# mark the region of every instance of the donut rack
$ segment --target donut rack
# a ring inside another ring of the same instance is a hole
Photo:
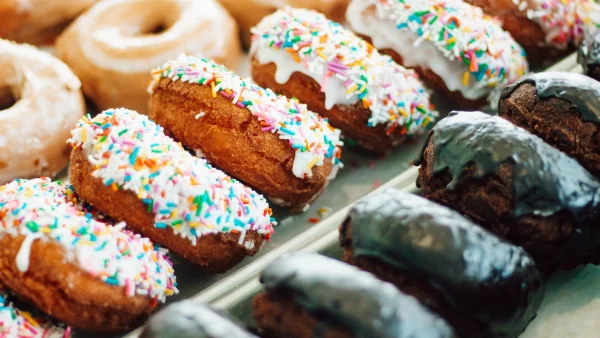
[[[274,236],[261,250],[256,256],[246,259],[227,273],[218,275],[203,272],[183,260],[173,257],[180,293],[176,296],[170,297],[169,303],[188,298],[200,303],[207,303],[226,310],[247,324],[252,324],[251,300],[262,288],[258,278],[260,273],[276,258],[285,252],[300,251],[318,252],[334,258],[340,258],[342,251],[338,242],[338,225],[343,221],[353,204],[362,197],[392,187],[405,191],[419,193],[415,183],[418,169],[412,165],[412,161],[420,151],[425,138],[420,137],[397,149],[384,158],[377,158],[354,149],[344,151],[342,160],[345,167],[327,189],[308,210],[303,213],[293,215],[281,208],[274,208],[274,213],[279,223]],[[569,317],[555,317],[567,309],[576,311],[591,299],[596,299],[596,314],[600,309],[600,289],[590,287],[600,278],[600,268],[588,266],[556,274],[547,282],[546,295],[537,317],[520,337],[527,338],[544,337],[553,323],[570,323]],[[572,54],[545,71],[557,71],[582,72],[576,62],[576,55]],[[445,114],[452,110],[452,106],[436,101],[439,111]],[[132,338],[139,336],[139,329],[120,337]],[[75,337],[96,337],[86,332],[75,332]],[[242,67],[241,75],[248,74],[248,67]]]

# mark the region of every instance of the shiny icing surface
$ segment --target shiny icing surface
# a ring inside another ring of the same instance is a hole
[[[584,41],[580,47],[578,51],[578,63],[584,68],[584,73],[588,73],[590,69],[590,66],[600,66],[600,31],[594,35]]]
[[[443,80],[449,90],[454,91],[458,90],[466,99],[475,100],[488,96],[494,89],[513,82],[529,70],[524,51],[501,26],[497,20],[483,13],[481,9],[459,0],[353,0],[349,7],[346,16],[351,26],[357,33],[371,37],[375,47],[380,49],[391,48],[402,57],[404,65],[408,67],[419,66],[431,70]]]
[[[537,94],[541,99],[556,98],[568,101],[576,111],[582,115],[584,121],[591,122],[600,123],[600,82],[594,80],[581,74],[564,72],[541,72],[527,75],[514,84],[505,88],[502,93],[501,98],[509,97],[514,90],[524,83],[532,83],[536,88]]]
[[[372,127],[382,124],[387,126],[387,133],[398,132],[402,134],[413,135],[422,133],[437,115],[430,102],[429,94],[422,85],[416,73],[397,64],[388,56],[381,54],[368,43],[338,23],[329,20],[323,15],[312,10],[286,8],[266,17],[252,30],[253,36],[251,55],[262,64],[274,62],[277,67],[275,80],[280,83],[286,83],[294,72],[299,72],[313,78],[320,86],[321,91],[325,94],[325,108],[329,110],[336,105],[352,105],[358,102],[372,112],[367,124]]]
[[[487,115],[481,112],[454,112],[436,124],[428,138],[433,137],[435,153],[432,169],[435,174],[448,169],[452,177],[447,189],[454,189],[464,176],[466,164],[475,163],[475,178],[481,179],[496,172],[502,164],[508,161],[513,162],[512,183],[514,206],[512,215],[517,218],[527,215],[547,217],[562,211],[569,212],[578,227],[565,246],[582,250],[597,246],[600,238],[599,230],[592,221],[600,209],[600,183],[573,159],[549,145],[539,138],[499,117]],[[414,164],[419,165],[422,161],[423,152]]]
[[[533,261],[523,249],[498,238],[454,211],[416,195],[389,189],[360,201],[353,207],[340,232],[340,239],[346,238],[346,232],[351,229],[352,250],[355,257],[373,257],[401,271],[423,277],[433,288],[437,289],[454,309],[485,323],[487,335],[493,337],[516,337],[534,317],[542,301],[543,291],[542,278]]]
[[[256,336],[240,328],[226,313],[206,305],[199,304],[189,300],[184,300],[168,306],[150,318],[143,331],[140,337],[143,338],[257,338]]]
[[[393,285],[379,280],[372,275],[357,268],[333,259],[313,253],[296,252],[283,255],[273,262],[262,274],[261,281],[269,292],[291,292],[297,304],[312,313],[319,313],[316,317],[347,328],[357,337],[408,338],[429,338],[456,337],[444,320],[431,313],[413,298],[399,292]]]

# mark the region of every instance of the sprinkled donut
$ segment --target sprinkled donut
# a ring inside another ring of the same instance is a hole
[[[330,123],[363,147],[374,152],[385,152],[410,137],[421,134],[433,121],[437,114],[432,108],[428,93],[421,84],[416,73],[396,64],[390,57],[379,54],[371,45],[318,12],[302,9],[283,9],[265,18],[252,31],[254,35],[251,50],[253,79],[260,85],[290,97],[295,97],[307,104],[308,108],[329,119]]]
[[[29,45],[19,44],[0,39],[0,67],[2,71],[0,82],[0,184],[7,183],[16,178],[29,178],[43,176],[53,176],[65,167],[68,162],[70,148],[64,143],[69,137],[69,130],[85,112],[83,97],[80,90],[81,84],[75,75],[60,60]]]
[[[528,64],[525,58],[525,52],[501,26],[499,21],[484,14],[480,8],[472,6],[460,0],[407,0],[402,2],[394,0],[353,0],[348,9],[346,17],[351,27],[358,33],[369,38],[375,47],[390,55],[399,63],[407,67],[414,67],[429,86],[451,98],[462,108],[474,108],[486,103],[486,97],[490,97],[492,103],[497,96],[499,88],[515,81],[521,76],[528,72]]]
[[[503,26],[526,51],[531,64],[552,59],[570,52],[581,43],[587,33],[600,29],[600,5],[597,0],[466,0],[466,2],[481,7],[483,11],[502,20]]]
[[[126,222],[129,228],[146,236],[185,258],[212,271],[225,271],[240,261],[247,255],[254,255],[259,249],[263,240],[270,238],[275,222],[271,217],[272,212],[264,198],[249,188],[207,164],[205,160],[193,156],[164,134],[163,129],[143,115],[124,109],[106,110],[94,118],[84,117],[73,131],[69,142],[74,148],[71,158],[70,178],[75,190],[82,198],[112,218]]]
[[[341,154],[340,131],[331,127],[328,123],[296,100],[277,95],[270,90],[261,88],[248,79],[243,79],[222,66],[206,59],[182,56],[176,60],[170,61],[154,71],[154,80],[150,88],[152,92],[150,117],[164,128],[171,135],[221,169],[265,194],[274,203],[300,211],[319,195],[342,166],[339,158]]]
[[[156,248],[148,239],[124,229],[125,224],[110,225],[83,210],[72,190],[46,178],[27,180],[17,180],[0,187],[0,282],[23,299],[47,313],[71,326],[97,332],[110,333],[126,331],[138,325],[155,309],[158,302],[164,302],[166,297],[178,292],[172,266],[162,250]]]
[[[237,25],[221,5],[214,0],[106,0],[100,2],[75,21],[57,40],[56,53],[79,77],[83,84],[83,92],[96,106],[99,111],[115,107],[126,107],[146,114],[149,97],[146,89],[151,77],[149,72],[155,67],[168,60],[175,58],[182,52],[212,58],[231,67],[237,67],[241,54]]]
[[[99,0],[58,1],[36,0],[1,0],[0,5],[0,37],[18,42],[37,44],[51,44],[71,20],[75,19],[79,15]]]

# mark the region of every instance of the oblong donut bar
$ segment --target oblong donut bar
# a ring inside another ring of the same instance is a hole
[[[377,152],[385,152],[410,137],[422,133],[437,115],[429,100],[429,95],[413,71],[406,69],[392,61],[390,57],[378,53],[371,45],[321,14],[311,10],[287,8],[266,17],[252,30],[254,36],[250,53],[252,60],[252,77],[261,86],[272,89],[277,93],[297,98],[315,112],[327,118],[332,125],[366,149]]]
[[[163,129],[143,115],[124,109],[106,110],[94,118],[82,118],[75,129],[69,142],[73,148],[71,159],[70,178],[75,190],[83,199],[114,219],[127,222],[128,227],[189,260],[211,271],[225,271],[248,255],[253,255],[259,250],[263,239],[270,239],[275,221],[271,217],[271,210],[264,197],[184,150],[182,146],[164,134]]]
[[[306,105],[279,95],[255,85],[251,80],[241,78],[224,67],[206,59],[182,55],[178,59],[167,62],[154,71],[154,80],[150,87],[151,94],[150,117],[176,139],[203,156],[211,163],[266,195],[274,203],[300,211],[321,193],[342,166],[340,161],[341,151],[340,131],[329,126],[328,122],[307,109]]]
[[[0,38],[0,66],[2,70],[0,81],[0,106],[4,107],[14,102],[12,106],[0,110],[0,184],[8,183],[16,178],[27,178],[43,176],[54,176],[68,164],[69,149],[65,142],[69,137],[70,129],[85,112],[84,101],[80,89],[81,83],[65,64],[58,59],[29,45],[14,43]],[[45,128],[38,128],[41,124]]]
[[[352,0],[345,17],[354,31],[370,39],[375,47],[391,55],[395,61],[407,67],[415,67],[428,86],[451,97],[463,108],[474,107],[485,104],[485,99],[498,88],[513,82],[528,72],[528,66],[524,51],[501,26],[498,21],[486,15],[477,7],[472,6],[460,0],[409,0],[401,2],[390,0]]]
[[[129,330],[140,324],[156,307],[157,302],[164,302],[166,297],[177,292],[173,268],[163,252],[156,249],[149,240],[124,229],[124,224],[111,225],[95,219],[90,213],[78,208],[79,202],[71,189],[46,179],[17,180],[0,187],[0,282],[23,299],[56,318],[75,327],[97,332],[111,333]]]
[[[58,39],[56,45],[57,56],[70,66],[82,81],[84,94],[93,101],[99,111],[115,107],[125,107],[143,113],[147,112],[148,95],[146,89],[151,77],[149,73],[154,67],[185,52],[189,54],[200,55],[214,59],[231,67],[237,67],[241,54],[237,26],[231,17],[216,0],[106,0],[99,3],[77,19]],[[211,32],[217,33],[225,38],[213,39]],[[209,34],[198,34],[203,31]]]

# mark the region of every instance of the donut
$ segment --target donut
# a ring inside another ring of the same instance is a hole
[[[61,34],[56,43],[56,53],[79,77],[83,84],[83,92],[94,104],[98,111],[116,107],[125,107],[143,113],[147,112],[148,99],[147,86],[151,79],[150,72],[153,68],[170,59],[175,58],[182,52],[212,58],[231,67],[237,67],[241,54],[237,25],[221,5],[215,0],[104,0],[82,15]]]
[[[172,266],[162,250],[156,248],[148,239],[124,229],[124,223],[112,225],[94,217],[91,213],[78,208],[79,201],[70,188],[62,186],[46,178],[27,180],[17,180],[0,187],[0,283],[26,301],[55,318],[73,327],[101,333],[114,333],[127,331],[139,325],[167,296],[178,293]]]
[[[384,153],[408,139],[423,132],[434,120],[437,115],[430,102],[429,95],[414,72],[398,65],[389,57],[380,54],[369,44],[341,26],[315,11],[288,8],[277,12],[265,18],[252,30],[254,39],[250,51],[252,62],[252,77],[259,85],[289,97],[295,97],[307,105],[309,109],[329,119],[330,123],[363,148],[375,152]]]
[[[499,115],[516,125],[540,137],[546,142],[574,158],[593,175],[600,178],[600,83],[586,76],[574,73],[558,72],[545,72],[527,75],[513,85],[506,87],[503,92],[499,104]]]
[[[14,305],[10,297],[2,289],[0,285],[0,336],[8,338],[71,338],[71,331],[70,327],[65,328],[55,325],[49,320],[43,317],[34,316],[29,312],[23,310]]]
[[[600,6],[596,0],[470,0],[465,1],[481,8],[486,13],[498,18],[502,23],[504,29],[508,31],[519,44],[526,50],[530,63],[540,65],[545,61],[551,60],[569,53],[582,42],[586,32],[600,28]]]
[[[499,21],[483,13],[481,9],[470,5],[460,0],[408,0],[404,1],[386,0],[353,0],[349,6],[346,15],[347,21],[354,31],[370,40],[376,48],[389,55],[397,62],[405,66],[414,68],[428,86],[454,101],[461,109],[476,108],[486,103],[486,98],[493,102],[499,88],[514,81],[529,71],[524,51],[502,27]]]
[[[417,182],[423,196],[433,201],[450,207],[465,215],[486,229],[524,248],[535,259],[538,269],[549,274],[559,269],[567,269],[598,260],[597,254],[600,241],[600,182],[574,160],[534,135],[500,117],[487,115],[480,112],[452,112],[448,117],[440,121],[432,130],[421,154],[414,164],[420,166]]]
[[[543,280],[531,257],[521,248],[502,240],[451,210],[418,196],[393,189],[388,189],[359,201],[354,205],[340,228],[340,242],[344,250],[343,260],[359,267],[394,285],[403,292],[416,298],[448,321],[462,337],[517,337],[535,316],[543,298]]]
[[[340,131],[329,126],[328,122],[307,109],[306,105],[276,94],[234,74],[224,67],[206,59],[183,56],[167,63],[155,70],[154,81],[150,88],[152,92],[149,116],[172,136],[219,168],[265,194],[273,203],[284,206],[296,211],[302,210],[320,194],[342,166],[340,161],[341,151]]]
[[[23,43],[29,43],[38,45],[43,44],[52,44],[54,40],[69,23],[87,9],[99,0],[58,1],[36,0],[4,0],[0,2],[0,34],[0,38],[11,40]]]
[[[450,326],[442,319],[428,310],[415,299],[400,292],[391,284],[381,281],[371,274],[337,260],[313,253],[295,252],[282,255],[263,271],[260,279],[266,290],[253,299],[253,312],[261,337],[291,337],[300,338],[327,337],[332,338],[357,337],[436,338],[457,337]]]
[[[582,43],[578,51],[578,62],[583,68],[585,74],[590,77],[600,82],[600,31],[591,36]]]
[[[244,330],[230,317],[224,312],[206,305],[199,304],[189,300],[184,300],[168,306],[151,317],[141,333],[140,338],[257,338],[256,336]]]
[[[263,18],[281,8],[288,7],[313,9],[325,14],[329,18],[338,22],[343,20],[347,5],[350,0],[255,0],[219,0],[235,19],[240,27],[242,40],[245,47],[250,46],[251,38],[250,29],[258,23]]]
[[[83,117],[73,131],[69,142],[73,148],[70,170],[70,180],[79,196],[107,215],[117,220],[126,222],[129,228],[168,248],[173,252],[210,271],[224,272],[248,255],[252,256],[258,251],[263,241],[269,239],[276,223],[271,217],[272,212],[264,197],[209,165],[205,160],[194,157],[173,140],[164,134],[163,129],[143,115],[124,109],[106,110],[94,118]]]
[[[80,82],[64,63],[50,55],[28,45],[15,43],[0,39],[0,67],[2,71],[0,82],[0,184],[5,184],[16,178],[30,178],[42,176],[53,176],[63,169],[68,163],[70,148],[64,143],[69,137],[69,130],[85,112],[83,97],[80,90]]]

